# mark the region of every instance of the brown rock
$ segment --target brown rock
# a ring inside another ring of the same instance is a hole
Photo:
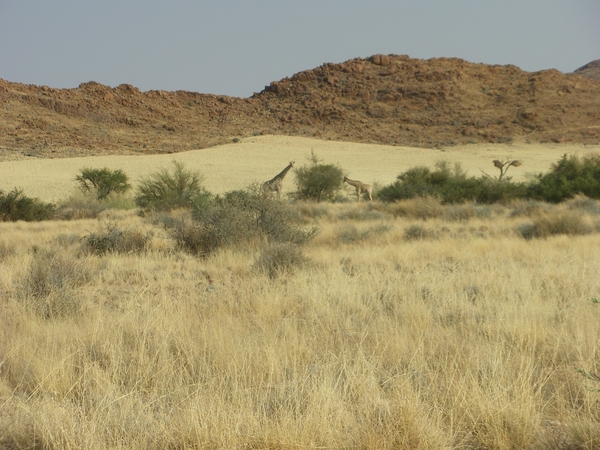
[[[388,66],[391,62],[391,58],[387,55],[379,54],[378,54],[371,56],[369,59],[373,64],[383,66]]]

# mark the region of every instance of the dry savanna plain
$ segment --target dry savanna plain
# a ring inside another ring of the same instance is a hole
[[[556,206],[527,200],[499,205],[443,205],[433,199],[393,203],[356,202],[349,187],[347,203],[292,203],[306,226],[320,229],[317,236],[290,253],[296,258],[278,267],[269,263],[268,245],[261,241],[221,249],[200,258],[179,248],[158,221],[138,215],[135,210],[107,210],[97,219],[0,224],[0,449],[260,449],[600,449],[600,202],[580,197]],[[259,135],[224,146],[170,155],[0,161],[0,190],[22,187],[26,195],[60,203],[74,193],[76,175],[84,166],[122,169],[133,182],[177,161],[204,175],[204,185],[211,193],[222,193],[270,179],[294,159],[297,167],[308,164],[312,151],[322,162],[340,165],[350,178],[380,185],[390,184],[401,172],[418,165],[432,166],[438,161],[458,162],[471,175],[498,175],[491,161],[517,159],[524,163],[507,174],[517,181],[546,170],[565,153],[599,153],[600,147],[578,145],[482,145],[431,150]],[[98,254],[85,249],[90,235],[110,229],[140,237],[144,244],[127,251]],[[523,231],[559,222],[565,232],[535,238]],[[284,179],[284,194],[294,190],[294,171]]]

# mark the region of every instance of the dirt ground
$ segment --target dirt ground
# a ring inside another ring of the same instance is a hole
[[[340,165],[350,178],[368,183],[391,184],[399,174],[412,167],[422,165],[433,167],[438,160],[459,163],[471,176],[478,176],[485,172],[494,177],[500,173],[491,162],[496,159],[503,161],[517,159],[524,163],[519,167],[511,167],[507,175],[516,180],[523,180],[535,173],[544,172],[565,153],[584,155],[590,153],[600,153],[600,145],[566,144],[476,144],[436,149],[431,149],[326,141],[316,139],[284,136],[258,136],[243,139],[239,142],[210,148],[166,155],[124,156],[113,155],[107,156],[49,159],[30,158],[25,160],[0,162],[0,190],[7,191],[17,187],[23,188],[25,195],[55,202],[67,198],[76,188],[74,178],[84,167],[121,169],[128,175],[133,184],[162,168],[169,168],[173,160],[181,161],[189,169],[201,172],[205,178],[204,185],[211,192],[216,194],[247,187],[254,182],[263,182],[273,177],[293,160],[297,167],[309,164],[312,151],[323,163]],[[292,171],[284,181],[284,193],[294,189],[294,176]]]

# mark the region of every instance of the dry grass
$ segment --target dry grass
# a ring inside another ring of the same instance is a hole
[[[301,209],[323,229],[321,234],[301,252],[309,263],[292,264],[273,275],[271,260],[288,260],[292,255],[250,250],[223,249],[201,260],[175,248],[157,228],[145,252],[92,254],[81,251],[83,237],[104,224],[93,221],[0,224],[0,318],[0,448],[144,448],[346,448],[409,449],[477,448],[504,449],[592,449],[600,447],[600,386],[577,371],[598,372],[600,311],[593,299],[599,298],[600,236],[596,232],[582,236],[559,235],[525,241],[518,232],[520,224],[536,218],[511,214],[516,206],[495,210],[488,216],[470,216],[459,222],[442,214],[425,221],[406,215],[396,217],[398,205],[327,205],[325,212],[301,204]],[[28,278],[42,262],[77,306],[70,314],[41,314],[31,303],[48,297],[28,295]],[[132,213],[120,212],[115,218],[123,229],[143,229],[150,226]],[[415,225],[436,231],[435,239],[405,240],[405,231]],[[595,208],[586,203],[578,214],[593,222]],[[62,271],[52,265],[50,254],[66,262]],[[569,209],[567,205],[551,207],[559,214]]]

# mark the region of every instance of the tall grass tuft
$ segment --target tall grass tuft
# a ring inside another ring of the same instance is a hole
[[[22,283],[21,298],[35,313],[45,318],[60,318],[79,313],[81,309],[81,303],[77,289],[92,279],[92,272],[85,259],[77,258],[59,248],[44,248],[40,249],[34,248],[31,261]]]
[[[576,212],[568,211],[558,211],[538,215],[532,223],[519,225],[518,230],[524,239],[545,238],[555,235],[583,235],[591,233],[593,229],[588,223],[582,215]]]
[[[138,229],[121,229],[118,225],[116,221],[106,221],[104,224],[104,230],[97,232],[90,232],[82,239],[82,248],[84,252],[99,255],[107,253],[140,253],[146,250],[152,237],[152,232],[144,232]]]
[[[298,269],[307,265],[310,261],[304,254],[302,250],[298,245],[291,243],[274,243],[263,248],[255,263],[255,268],[260,271],[265,272],[269,277],[273,279],[283,275],[288,275]]]

